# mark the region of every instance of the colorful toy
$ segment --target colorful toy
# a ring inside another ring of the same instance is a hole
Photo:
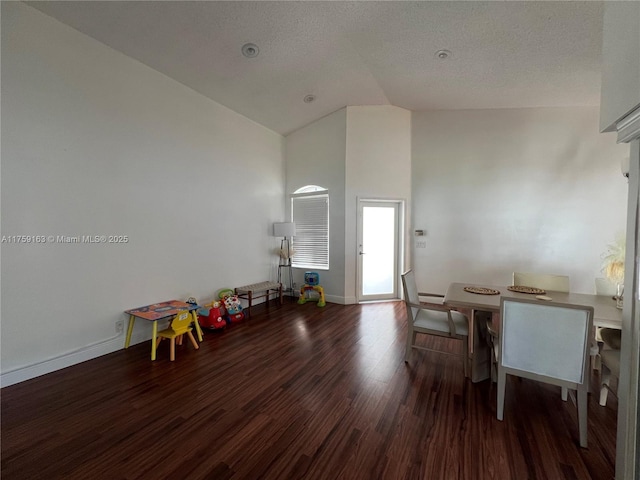
[[[227,324],[223,317],[224,317],[224,309],[220,301],[215,301],[198,310],[198,321],[201,327],[214,330],[219,330],[224,328]]]
[[[226,297],[234,295],[234,290],[230,289],[222,289],[218,291],[218,298],[223,301]]]
[[[311,286],[315,286],[319,285],[319,274],[316,272],[307,271],[309,272],[305,272],[304,277],[305,284]]]
[[[226,318],[228,323],[238,322],[244,319],[245,317],[240,299],[231,289],[224,289],[219,292],[219,295],[222,300],[227,313]]]
[[[319,286],[319,274],[316,272],[309,271],[304,274],[305,284],[301,288],[299,298],[297,304],[304,304],[308,301],[316,301],[318,307],[323,307],[326,305],[323,287]],[[306,294],[314,291],[318,296],[311,297]]]
[[[300,304],[304,304],[308,301],[316,301],[318,307],[324,307],[326,304],[324,292],[323,287],[319,285],[310,285],[306,284],[301,287],[300,296],[297,303]],[[308,292],[316,292],[318,295],[315,297],[309,297],[305,294]]]

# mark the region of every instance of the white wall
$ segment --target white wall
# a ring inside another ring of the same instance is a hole
[[[359,106],[347,108],[346,193],[345,220],[345,291],[346,303],[355,303],[357,297],[357,198],[393,199],[406,201],[406,216],[410,219],[411,179],[411,111],[392,106]],[[409,221],[405,226],[405,241],[408,237]]]
[[[328,302],[348,304],[356,302],[356,213],[358,197],[410,200],[411,190],[411,113],[404,109],[391,106],[363,106],[359,107],[347,107],[317,121],[287,136],[286,155],[287,191],[291,193],[302,186],[313,184],[328,187],[330,195],[330,271],[320,271],[321,280]],[[302,281],[303,270],[294,274],[299,285]]]
[[[450,282],[509,284],[513,270],[570,275],[572,291],[594,293],[594,277],[601,276],[602,255],[618,233],[625,231],[627,184],[620,171],[621,158],[629,155],[629,145],[616,145],[614,134],[598,134],[598,108],[548,108],[414,113],[412,118],[413,166],[413,228],[426,230],[427,249],[414,249],[414,265],[420,290],[444,292]]]
[[[115,337],[115,322],[126,318],[122,311],[149,303],[194,295],[201,301],[212,298],[215,290],[273,278],[272,249],[278,241],[269,235],[272,223],[284,217],[284,137],[266,129],[137,62],[22,4],[2,1],[2,235],[128,235],[127,244],[2,244],[2,380],[4,385],[122,348],[124,337]],[[134,341],[150,338],[150,325],[137,322]]]
[[[344,261],[345,175],[346,109],[341,109],[309,125],[286,136],[286,193],[290,194],[307,185],[318,185],[329,189],[329,256],[329,271],[319,271],[321,281],[327,300],[336,303],[343,303],[344,293]],[[294,277],[298,286],[303,282],[304,269],[294,269]],[[287,196],[286,218],[290,220],[290,202]]]

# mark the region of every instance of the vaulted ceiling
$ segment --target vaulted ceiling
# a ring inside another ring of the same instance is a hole
[[[277,2],[265,1],[148,1],[48,1],[27,3],[39,10],[170,77],[221,104],[277,132],[285,135],[347,105],[393,105],[412,110],[504,108],[551,106],[593,106],[599,103],[603,3],[599,2],[558,1],[518,2],[450,1],[391,2],[294,1]],[[259,56],[245,59],[240,50],[245,43],[258,45]],[[447,49],[452,55],[442,60],[435,53]],[[312,103],[302,101],[307,94],[316,96]]]

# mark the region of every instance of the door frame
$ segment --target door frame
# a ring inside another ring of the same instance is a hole
[[[401,198],[360,197],[356,197],[356,242],[355,246],[356,268],[356,302],[360,303],[372,301],[388,301],[402,298],[401,287],[401,275],[403,272],[405,253],[405,233],[406,211],[406,200]],[[360,255],[361,247],[363,239],[363,227],[362,208],[366,203],[385,204],[394,204],[397,208],[396,231],[396,238],[397,246],[396,251],[394,279],[395,296],[381,299],[367,298],[363,298],[362,289],[362,255]]]

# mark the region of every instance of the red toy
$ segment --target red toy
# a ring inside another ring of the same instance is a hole
[[[220,302],[215,301],[207,305],[208,308],[202,308],[198,310],[198,321],[201,327],[215,330],[222,329],[227,325],[223,317],[224,315],[223,308]]]

